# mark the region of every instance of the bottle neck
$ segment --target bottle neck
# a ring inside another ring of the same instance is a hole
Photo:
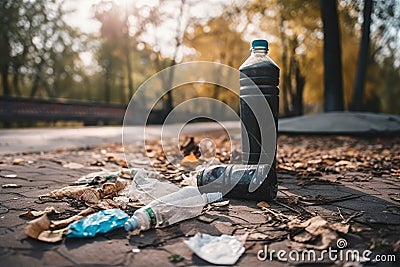
[[[252,48],[251,51],[252,54],[257,55],[267,55],[268,51],[266,48],[258,47],[254,48]]]

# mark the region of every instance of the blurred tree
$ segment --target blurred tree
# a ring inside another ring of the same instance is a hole
[[[323,23],[324,35],[324,111],[341,111],[344,109],[343,90],[342,65],[341,60],[341,41],[339,28],[339,24],[336,0],[321,0],[321,15]]]
[[[363,101],[364,89],[366,80],[366,76],[369,54],[370,39],[370,35],[371,15],[373,7],[373,0],[364,0],[363,19],[362,34],[359,51],[357,70],[353,91],[350,109],[356,111],[363,111]]]
[[[34,98],[41,90],[48,97],[58,97],[65,88],[57,87],[62,78],[70,77],[75,82],[79,82],[82,74],[78,68],[79,50],[82,43],[75,31],[64,22],[64,16],[66,12],[63,8],[63,0],[50,1],[38,0],[31,1],[23,0],[12,1],[6,0],[1,2],[0,9],[0,27],[1,35],[0,42],[2,87],[4,95],[29,95]],[[65,66],[69,61],[70,67]],[[9,84],[12,79],[12,86]]]

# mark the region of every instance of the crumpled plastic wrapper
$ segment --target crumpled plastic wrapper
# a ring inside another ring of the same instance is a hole
[[[161,181],[153,178],[149,178],[149,174],[143,170],[141,170],[136,173],[130,186],[129,185],[129,190],[128,194],[130,199],[134,201],[138,200],[141,203],[145,205],[158,198],[171,193],[178,191],[180,188],[172,183]]]
[[[199,257],[205,260],[210,263],[214,264],[225,265],[232,265],[236,263],[240,256],[244,253],[245,249],[243,245],[243,241],[237,237],[228,235],[214,236],[198,233],[189,239],[184,241],[187,246]]]
[[[130,218],[126,213],[121,210],[117,209],[108,209],[99,211],[71,224],[69,227],[66,237],[69,238],[84,238],[93,237],[99,233],[106,233],[119,228],[123,227],[125,222]]]

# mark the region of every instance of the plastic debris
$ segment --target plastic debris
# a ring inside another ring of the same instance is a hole
[[[180,188],[172,183],[161,181],[154,178],[149,178],[155,175],[146,171],[142,169],[143,170],[134,170],[132,173],[134,176],[133,180],[129,188],[129,192],[128,194],[131,199],[135,201],[137,200],[145,205],[156,199],[168,194],[178,191]]]
[[[122,228],[129,217],[126,213],[118,209],[111,209],[107,210],[103,210],[90,215],[86,217],[79,221],[72,223],[69,227],[66,237],[69,238],[84,238],[93,237],[99,233],[106,233],[119,228]]]
[[[124,224],[125,230],[130,231],[137,229],[146,230],[157,227],[163,227],[188,219],[193,218],[200,215],[203,209],[206,204],[221,200],[222,196],[221,192],[211,193],[200,193],[197,187],[192,187],[188,186],[183,188],[178,191],[172,193],[159,198],[151,202],[147,205],[135,211],[134,215]]]
[[[184,241],[187,246],[199,257],[205,260],[210,263],[214,264],[227,265],[232,265],[236,263],[240,256],[244,253],[245,249],[241,241],[238,237],[226,235],[217,236],[213,236],[206,234],[198,233],[189,239]]]

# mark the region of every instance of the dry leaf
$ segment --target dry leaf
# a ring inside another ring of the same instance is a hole
[[[230,201],[228,200],[224,200],[226,201],[221,201],[212,203],[212,206],[217,207],[223,207],[229,205]]]
[[[321,217],[319,216],[315,216],[304,222],[299,222],[298,220],[292,221],[288,223],[288,229],[296,229],[296,234],[292,237],[293,241],[291,243],[292,248],[301,249],[305,248],[322,250],[327,248],[333,241],[338,239],[338,232],[346,234],[350,228],[348,224],[335,223],[331,224]],[[317,239],[318,236],[322,240],[317,244],[305,243]],[[300,229],[304,230],[299,232]]]
[[[96,211],[96,209],[90,207],[73,216],[69,218],[63,220],[51,221],[51,228],[54,229],[63,228],[67,226],[71,223],[75,221],[79,220]]]
[[[44,214],[58,214],[61,212],[58,212],[55,208],[51,206],[52,207],[46,207],[45,210],[40,211],[36,211],[34,210],[28,211],[19,215],[19,217],[27,218],[31,219],[36,218],[43,215]]]
[[[15,158],[14,160],[13,158],[12,164],[15,165],[21,165],[26,161],[24,159],[20,158]]]
[[[79,163],[71,162],[63,165],[64,168],[75,169],[79,169],[84,168],[84,165],[83,165]]]
[[[266,202],[264,201],[259,202],[257,203],[257,207],[264,208],[270,208],[270,205]]]
[[[268,239],[268,235],[261,233],[255,232],[257,233],[250,233],[248,237],[248,239],[253,240],[263,240]]]
[[[49,243],[56,243],[62,241],[63,237],[63,235],[67,233],[68,228],[63,228],[65,229],[61,229],[53,231],[48,230],[41,232],[37,238],[38,240]]]
[[[40,217],[29,222],[24,231],[26,235],[32,238],[37,239],[41,232],[42,232],[49,229],[51,224],[50,220],[48,219],[47,214],[45,214]]]
[[[190,154],[184,157],[184,160],[191,162],[193,162],[197,161],[197,157],[192,153],[190,153]]]
[[[2,188],[19,188],[23,186],[17,184],[11,183],[10,184],[6,184],[2,185]]]

